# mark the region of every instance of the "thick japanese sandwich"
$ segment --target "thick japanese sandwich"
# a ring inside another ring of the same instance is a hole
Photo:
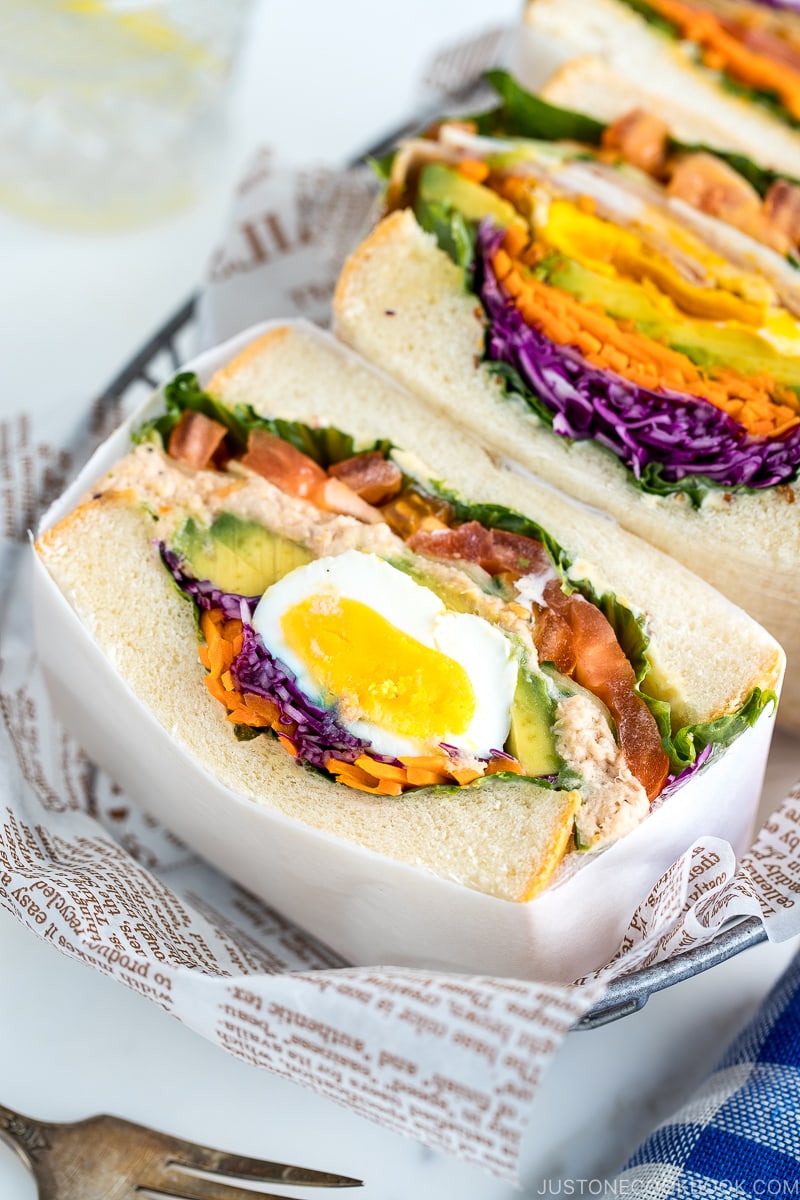
[[[505,102],[472,122],[442,122],[431,137],[405,144],[386,165],[389,214],[349,259],[334,298],[337,331],[350,345],[490,445],[494,453],[618,519],[620,523],[695,570],[766,625],[788,652],[789,666],[780,717],[800,728],[800,518],[794,495],[800,462],[800,282],[793,239],[765,199],[777,185],[800,198],[797,188],[728,158],[681,148],[644,113],[607,127],[525,93],[507,77],[497,77]]]
[[[800,13],[788,4],[742,0],[530,0],[525,11],[515,68],[524,84],[542,90],[548,99],[586,111],[606,122],[637,106],[666,119],[673,134],[687,142],[703,142],[747,155],[759,164],[796,176],[800,175]]]
[[[156,753],[132,734],[137,716],[92,685],[89,641],[75,673],[46,613],[40,614],[40,641],[66,721],[82,709],[91,750],[124,774],[125,754],[104,749],[108,729],[134,742],[126,784],[192,843],[233,871],[263,842],[246,882],[352,954],[367,954],[350,932],[330,932],[328,911],[343,903],[389,905],[389,925],[399,929],[430,880],[443,884],[450,924],[460,911],[454,891],[517,909],[577,865],[605,858],[696,786],[688,820],[693,834],[709,819],[723,835],[747,824],[727,762],[757,790],[746,756],[762,759],[784,660],[777,643],[747,616],[687,571],[630,535],[492,460],[476,441],[310,326],[274,326],[214,370],[182,373],[114,445],[122,454],[40,533],[35,552],[84,632],[158,726],[169,762],[186,754],[236,801],[204,800],[199,775],[175,768],[177,790],[165,778]],[[298,871],[304,897],[324,887],[331,844],[357,856],[335,888],[340,898],[308,914],[307,899],[295,906],[281,873]],[[367,903],[360,859],[381,867],[383,884]],[[222,852],[233,819],[253,822],[245,843]],[[390,864],[409,875],[414,901],[392,894]],[[722,816],[712,817],[715,769],[728,771]],[[309,840],[303,852],[275,851],[288,828]],[[651,846],[637,866],[657,875],[660,851]],[[257,824],[271,816],[266,837]]]

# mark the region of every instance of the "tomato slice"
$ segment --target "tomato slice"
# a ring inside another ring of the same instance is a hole
[[[196,411],[186,409],[169,435],[167,451],[170,456],[184,465],[197,469],[207,468],[228,432],[222,424]]]
[[[563,674],[572,676],[576,666],[576,658],[574,640],[571,628],[567,620],[552,609],[547,607],[537,614],[534,632],[534,641],[536,646],[539,662],[550,662]]]
[[[327,478],[326,472],[307,455],[298,450],[290,443],[262,428],[255,428],[249,433],[247,450],[241,460],[244,465],[288,493],[299,497],[311,499],[315,491],[323,487]]]
[[[396,496],[402,485],[402,473],[397,465],[384,457],[381,452],[376,450],[353,456],[329,467],[329,475],[340,480],[364,500],[373,505],[381,505]]]
[[[552,571],[552,564],[543,545],[534,539],[500,530],[490,530],[477,521],[471,521],[456,527],[431,531],[419,530],[408,539],[408,545],[414,551],[431,556],[477,563],[491,575],[508,575],[514,580],[532,572]]]
[[[492,575],[509,574],[515,579],[533,573],[540,574],[551,573],[554,569],[548,553],[542,543],[534,539],[502,530],[492,530],[492,554],[480,564]]]
[[[566,597],[557,580],[552,580],[545,586],[544,597],[548,607],[567,622],[571,631],[575,662],[572,677],[605,703],[616,723],[619,743],[631,772],[644,787],[649,800],[653,799],[664,786],[669,772],[669,760],[663,748],[659,731],[654,718],[643,699],[635,693],[636,678],[633,668],[624,653],[609,622],[600,610],[576,593]]]
[[[443,528],[431,530],[420,529],[407,539],[408,547],[415,552],[432,557],[466,561],[481,564],[483,559],[492,552],[492,533],[477,521],[473,521],[454,528]]]

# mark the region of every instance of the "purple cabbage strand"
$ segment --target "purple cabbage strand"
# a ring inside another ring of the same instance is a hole
[[[800,466],[800,425],[781,438],[751,438],[726,412],[697,397],[667,389],[650,390],[607,370],[589,365],[577,349],[557,344],[527,324],[511,300],[503,292],[492,266],[493,254],[503,240],[504,232],[484,221],[478,232],[479,294],[490,321],[487,343],[488,359],[511,365],[554,415],[553,430],[557,435],[578,440],[590,439],[612,451],[639,479],[649,464],[660,464],[664,480],[674,482],[699,474],[723,487],[767,488],[794,479]]]

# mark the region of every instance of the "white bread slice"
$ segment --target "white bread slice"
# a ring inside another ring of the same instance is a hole
[[[246,797],[314,827],[483,892],[508,900],[526,900],[547,882],[571,834],[578,796],[498,780],[481,788],[443,794],[422,790],[397,800],[370,797],[301,770],[271,738],[238,743],[220,705],[207,692],[197,654],[197,634],[189,605],[178,596],[152,545],[152,522],[129,493],[117,492],[84,503],[40,537],[36,549],[48,571],[133,691],[149,706],[165,728],[224,784]],[[581,561],[579,573],[648,613],[658,673],[676,683],[679,720],[706,720],[740,705],[753,687],[777,685],[783,665],[781,650],[763,630],[691,574],[601,518],[586,513],[535,481],[496,465],[476,441],[320,333],[281,326],[260,338],[212,379],[208,388],[231,404],[242,401],[266,414],[333,424],[366,444],[381,436],[420,454],[435,475],[470,499],[513,506],[538,520]]]
[[[151,544],[152,521],[130,495],[106,493],[102,501],[89,501],[42,536],[36,547],[49,572],[129,686],[180,744],[232,791],[298,820],[402,862],[423,866],[447,879],[508,900],[526,900],[547,882],[570,840],[579,794],[493,782],[489,793],[468,788],[445,794],[427,790],[408,795],[401,804],[345,788],[314,773],[299,770],[275,739],[264,737],[238,743],[221,706],[207,691],[197,655],[198,636],[190,605],[179,595]]]
[[[620,0],[531,0],[526,7],[514,67],[523,85],[536,89],[550,102],[586,112],[607,123],[638,105],[663,117],[676,137],[689,143],[703,142],[721,149],[741,152],[760,164],[800,178],[800,133],[770,112],[723,89],[709,70],[693,61],[683,43],[669,41]],[[553,76],[542,86],[542,56],[550,69],[561,63]]]
[[[800,520],[791,487],[739,495],[712,493],[698,511],[680,494],[665,498],[642,494],[633,484],[627,471],[613,455],[588,440],[572,443],[551,433],[523,404],[508,400],[480,362],[484,333],[481,311],[463,286],[461,273],[406,209],[387,216],[349,259],[338,283],[334,304],[337,333],[358,351],[437,409],[480,437],[497,461],[516,465],[580,501],[614,517],[622,525],[698,573],[769,629],[787,651],[789,664],[778,716],[789,727],[800,728],[800,597],[796,586],[800,567]],[[670,614],[661,631],[674,640],[670,670],[677,669],[684,651],[696,656],[690,672],[693,679],[704,674],[703,660],[715,639],[714,625],[725,641],[725,619],[719,609],[706,621],[680,593],[663,561],[656,574],[637,579],[636,598],[657,620]],[[735,635],[708,662],[711,667],[708,686],[727,655],[739,655]],[[529,483],[518,482],[520,505]],[[590,540],[580,552],[594,558]],[[583,538],[578,526],[573,536]]]

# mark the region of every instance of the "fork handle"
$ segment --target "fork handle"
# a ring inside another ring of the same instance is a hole
[[[0,1138],[14,1149],[27,1167],[31,1170],[38,1153],[49,1148],[50,1141],[47,1135],[47,1125],[16,1112],[0,1104]]]

